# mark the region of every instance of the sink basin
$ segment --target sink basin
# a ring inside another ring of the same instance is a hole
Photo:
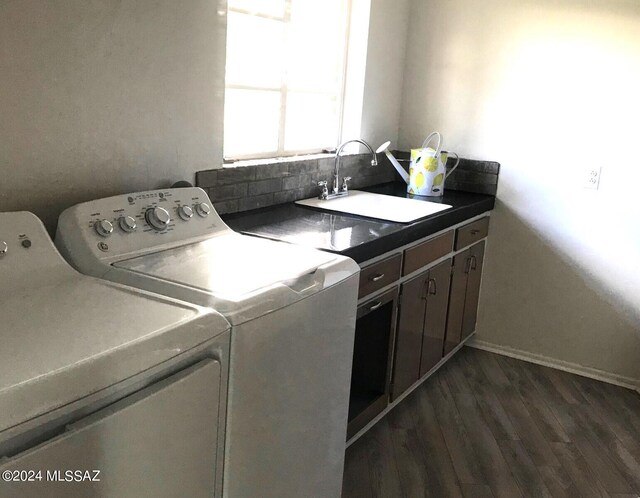
[[[351,190],[348,196],[325,200],[313,198],[296,201],[296,204],[324,210],[345,213],[388,221],[403,223],[409,223],[452,207],[451,205],[423,200],[398,197],[356,190]]]

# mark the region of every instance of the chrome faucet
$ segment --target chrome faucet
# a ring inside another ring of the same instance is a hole
[[[352,139],[341,144],[338,148],[335,155],[335,165],[333,179],[333,184],[331,193],[327,193],[327,181],[318,182],[318,185],[323,188],[319,198],[325,200],[331,199],[336,197],[348,195],[348,182],[352,177],[347,177],[343,178],[342,186],[340,186],[340,179],[339,175],[341,156],[343,150],[349,143],[358,143],[366,147],[372,154],[371,166],[378,166],[377,157],[375,152],[369,144],[363,140],[359,139]]]
[[[339,194],[340,190],[339,183],[340,183],[339,174],[341,155],[344,148],[351,143],[358,143],[366,147],[372,154],[371,166],[377,166],[377,158],[376,154],[370,145],[362,139],[352,139],[341,144],[336,151],[335,160],[334,179],[332,193],[334,194]],[[342,187],[342,191],[347,193],[348,191],[347,181],[351,178],[347,177],[343,183]]]

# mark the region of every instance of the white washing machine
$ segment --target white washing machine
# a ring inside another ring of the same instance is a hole
[[[221,494],[230,327],[222,316],[205,308],[82,275],[69,266],[58,253],[41,222],[29,212],[0,213],[0,497],[207,497]]]
[[[273,497],[339,497],[341,493],[354,336],[359,266],[348,258],[299,246],[241,235],[230,230],[215,212],[206,193],[198,187],[152,191],[118,196],[77,205],[61,214],[55,243],[63,254],[79,271],[209,307],[221,312],[232,325],[227,428],[224,474],[224,495],[234,498]]]

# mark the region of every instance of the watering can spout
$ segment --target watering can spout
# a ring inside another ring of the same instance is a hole
[[[389,150],[389,147],[391,142],[387,141],[380,146],[376,151],[376,153],[380,153],[384,152],[386,156],[397,171],[403,179],[408,185],[410,183],[410,179],[409,175],[406,170],[402,167],[398,161]]]

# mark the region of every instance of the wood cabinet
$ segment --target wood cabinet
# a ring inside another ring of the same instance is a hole
[[[453,229],[441,235],[435,237],[405,250],[404,261],[403,276],[411,273],[421,268],[426,266],[436,260],[449,254],[452,250],[454,235]]]
[[[456,230],[455,245],[455,251],[471,245],[487,237],[489,228],[489,217],[484,217],[460,227]]]
[[[351,437],[387,407],[389,396],[393,343],[395,336],[395,331],[397,314],[398,292],[397,287],[375,298],[369,300],[358,307],[357,314],[349,407],[347,437]]]
[[[472,246],[455,256],[453,260],[453,268],[451,276],[451,283],[448,314],[444,351],[445,355],[452,351],[457,345],[475,330],[484,254],[485,242],[483,241]]]
[[[443,350],[449,290],[451,258],[443,262],[406,282],[401,286],[400,309],[396,339],[391,396],[394,400],[439,362],[443,355]]]
[[[450,286],[450,279],[452,260],[448,259],[429,270],[429,278],[427,286],[427,305],[424,328],[420,369],[420,378],[426,374],[442,359],[445,339]]]
[[[401,287],[400,308],[395,347],[392,381],[391,398],[395,399],[416,381],[419,377],[420,360],[426,303],[426,288],[428,276],[428,271],[404,283]]]
[[[400,278],[400,273],[402,261],[402,254],[397,254],[383,260],[372,264],[365,267],[361,270],[359,282],[359,298],[369,295],[396,281]]]
[[[359,298],[362,304],[358,307],[357,316],[347,438],[351,438],[379,415],[386,408],[420,380],[426,378],[440,362],[475,330],[485,245],[489,227],[489,218],[485,216],[463,225],[453,227],[439,234],[394,251],[383,259],[363,266],[360,276]]]

